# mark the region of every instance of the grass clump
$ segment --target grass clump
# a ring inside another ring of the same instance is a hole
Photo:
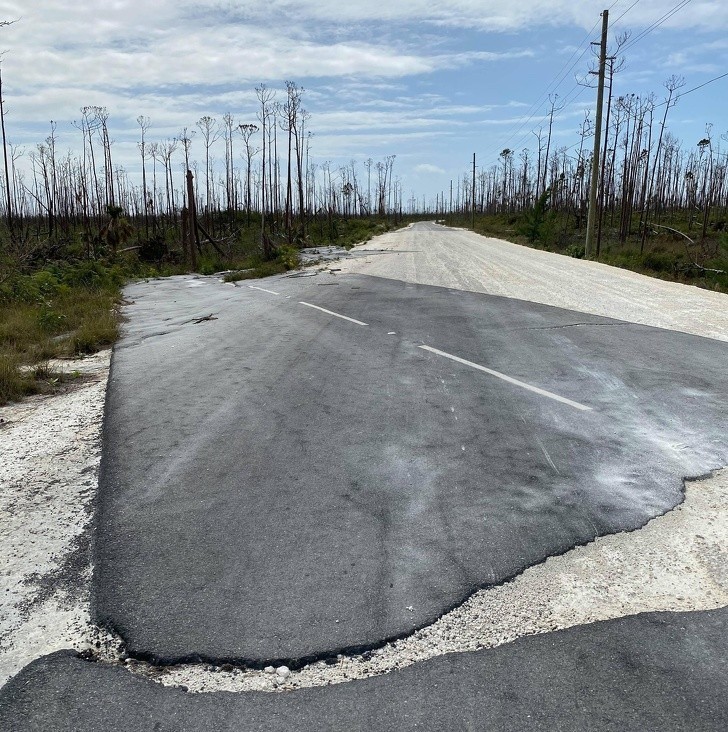
[[[286,245],[281,245],[276,251],[276,257],[266,260],[257,254],[252,255],[237,264],[236,268],[226,273],[222,280],[229,283],[244,280],[261,278],[271,276],[295,269],[299,266],[299,251],[293,247]]]
[[[11,354],[4,353],[0,353],[0,405],[30,394],[37,393],[38,389],[35,379],[21,370],[19,360]]]
[[[83,262],[71,265],[55,264],[33,273],[13,273],[0,286],[0,404],[34,393],[45,392],[63,381],[63,376],[48,369],[47,362],[52,358],[90,354],[110,345],[116,340],[118,332],[116,305],[125,275],[120,267],[109,267],[97,262]]]

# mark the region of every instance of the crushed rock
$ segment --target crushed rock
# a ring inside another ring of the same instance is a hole
[[[58,394],[32,397],[20,403],[0,407],[0,541],[0,684],[36,657],[64,648],[83,649],[88,644],[84,638],[89,621],[88,603],[91,568],[90,549],[90,528],[97,485],[101,446],[100,436],[110,355],[108,350],[84,359],[54,361],[49,365],[58,370],[79,371],[85,378],[70,383]]]
[[[592,261],[577,259],[482,236],[466,230],[442,227],[427,229],[414,225],[396,232],[389,232],[356,247],[351,251],[359,256],[345,258],[337,265],[343,273],[357,273],[409,282],[508,297],[631,322],[685,332],[728,342],[728,295],[688,285],[666,281]]]

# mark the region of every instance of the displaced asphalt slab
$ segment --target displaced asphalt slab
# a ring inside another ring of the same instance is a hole
[[[81,732],[151,730],[170,732],[213,730],[300,730],[371,730],[400,732],[408,730],[470,730],[583,732],[589,730],[624,732],[722,732],[728,728],[728,664],[725,639],[728,634],[728,609],[704,612],[644,614],[522,639],[495,649],[443,656],[384,676],[326,687],[277,694],[261,692],[193,694],[138,678],[124,669],[84,661],[71,652],[60,652],[35,661],[0,690],[0,728],[7,732],[68,731]]]
[[[726,464],[726,343],[503,298],[361,276],[324,276],[225,285],[211,278],[179,278],[130,286],[125,334],[114,353],[107,402],[95,550],[94,609],[96,620],[122,635],[131,655],[163,663],[200,659],[262,665],[273,660],[295,664],[341,651],[371,647],[430,623],[479,588],[499,583],[537,562],[606,533],[637,528],[682,501],[682,477],[700,475]]]

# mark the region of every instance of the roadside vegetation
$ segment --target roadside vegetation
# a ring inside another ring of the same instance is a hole
[[[109,267],[97,262],[83,262],[72,265],[57,263],[29,273],[16,272],[6,277],[0,286],[0,404],[29,394],[51,390],[69,376],[48,366],[50,359],[90,353],[114,342],[117,334],[117,320],[115,309],[123,274],[118,267]]]

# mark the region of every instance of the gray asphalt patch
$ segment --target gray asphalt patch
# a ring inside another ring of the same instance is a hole
[[[637,528],[682,501],[682,477],[699,475],[726,464],[726,345],[719,342],[508,299],[346,275],[337,287],[318,288],[314,279],[265,281],[278,296],[203,279],[170,280],[131,287],[126,334],[115,351],[108,394],[97,528],[93,605],[97,620],[122,635],[132,655],[163,663],[200,659],[262,665],[272,661],[295,665],[342,651],[369,648],[430,623],[479,588],[497,584],[537,562],[606,533]],[[587,414],[418,348],[422,343],[591,407]],[[298,304],[301,300],[369,324],[364,327]]]
[[[391,674],[345,684],[281,694],[259,692],[192,694],[135,677],[121,668],[86,662],[70,652],[60,652],[34,662],[0,690],[0,727],[8,732],[31,732],[43,730],[84,732],[142,730],[174,731],[319,730],[477,730],[582,732],[586,730],[723,732],[728,726],[728,663],[725,652],[728,609],[707,612],[644,614],[524,639],[492,650],[443,656]]]

